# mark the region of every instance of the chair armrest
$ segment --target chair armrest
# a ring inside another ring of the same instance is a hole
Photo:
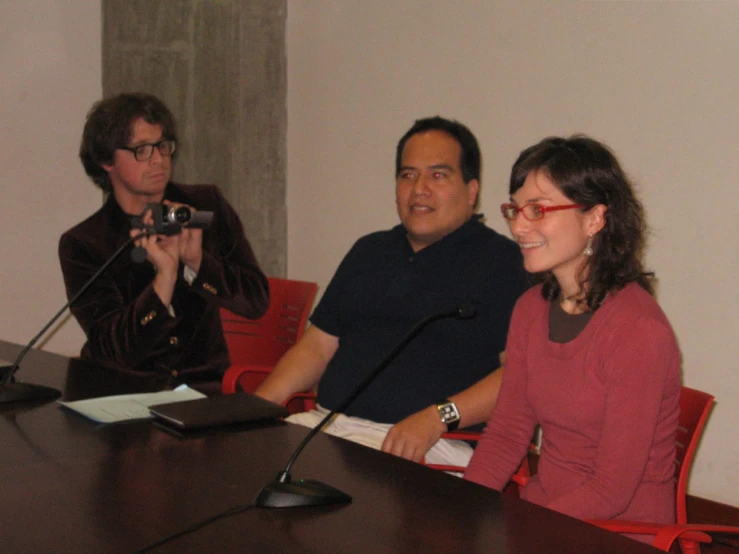
[[[441,439],[461,440],[473,442],[477,442],[479,440],[481,433],[477,431],[466,430],[462,429],[463,430],[449,431],[445,432],[441,435]]]
[[[427,467],[435,470],[440,471],[455,473],[464,473],[466,468],[461,466],[450,465],[442,464],[432,464],[422,461],[421,464]]]
[[[739,527],[702,524],[657,524],[653,523],[622,520],[610,520],[588,519],[584,521],[610,531],[620,533],[643,535],[651,535],[655,537],[652,544],[656,548],[669,552],[675,540],[686,541],[694,543],[712,543],[712,537],[707,533],[730,534],[739,535]]]
[[[444,432],[439,439],[459,440],[471,442],[477,442],[482,434],[478,431],[466,430],[460,430],[450,431]],[[420,462],[424,465],[435,470],[448,472],[463,473],[466,468],[459,466],[443,464],[432,464],[426,463],[425,458]]]
[[[526,475],[528,471],[523,464],[511,478],[510,481],[521,487],[525,486],[528,482],[530,478],[530,475]]]
[[[299,412],[312,410],[316,408],[316,393],[308,390],[307,392],[295,393],[286,400],[283,405],[291,409],[291,413],[295,413]],[[297,400],[302,400],[302,403],[298,405],[294,410],[292,408],[294,407],[293,402]]]
[[[739,527],[719,525],[701,524],[670,524],[662,527],[655,537],[653,546],[668,551],[676,539],[683,541],[691,541],[701,543],[712,543],[712,537],[707,533],[712,533],[724,535],[739,535]]]
[[[533,443],[529,445],[526,457],[522,460],[521,464],[512,477],[510,481],[516,484],[520,488],[526,485],[532,476],[532,469],[531,469],[529,456],[533,453],[535,454],[537,450],[537,446]]]
[[[223,394],[231,394],[237,392],[237,384],[242,374],[245,373],[268,374],[272,371],[273,366],[247,364],[237,364],[231,366],[224,375],[222,381],[222,390]]]
[[[612,532],[646,535],[657,535],[666,525],[646,522],[612,519],[585,519],[586,522]]]

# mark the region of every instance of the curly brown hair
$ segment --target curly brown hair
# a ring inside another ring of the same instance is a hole
[[[103,165],[112,165],[116,149],[128,145],[131,138],[131,124],[139,118],[143,118],[147,123],[161,125],[163,138],[176,140],[176,125],[174,117],[165,104],[153,94],[140,93],[125,93],[101,100],[95,103],[88,114],[82,137],[79,154],[86,173],[104,192],[109,192],[113,189],[108,174]]]
[[[589,309],[596,310],[609,292],[621,289],[630,282],[636,282],[652,295],[654,273],[644,271],[642,257],[647,227],[642,204],[636,197],[632,185],[611,150],[602,143],[583,135],[574,135],[568,138],[549,137],[522,151],[512,168],[509,187],[510,196],[522,187],[527,176],[534,171],[541,171],[574,203],[585,205],[584,212],[599,204],[606,206],[605,226],[594,238],[592,246],[593,252],[588,258],[580,276],[580,287],[585,293],[584,301]],[[561,294],[560,286],[552,273],[548,271],[536,276],[543,284],[542,295],[551,302]]]

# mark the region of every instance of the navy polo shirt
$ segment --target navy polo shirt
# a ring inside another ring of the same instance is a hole
[[[418,321],[429,315],[465,304],[473,304],[477,315],[471,319],[442,319],[429,324],[343,413],[383,423],[395,423],[408,416],[469,387],[499,367],[499,354],[504,348],[510,317],[516,300],[529,286],[519,247],[512,241],[483,225],[481,216],[475,216],[460,228],[414,254],[402,226],[368,235],[358,240],[341,263],[311,318],[311,323],[323,331],[339,338],[339,346],[319,383],[318,402],[327,409],[336,409]]]

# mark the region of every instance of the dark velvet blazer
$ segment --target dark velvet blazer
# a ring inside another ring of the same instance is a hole
[[[244,317],[259,318],[268,307],[268,285],[246,238],[239,217],[214,185],[180,185],[168,183],[164,199],[215,212],[212,223],[203,233],[203,259],[198,275],[191,285],[184,279],[181,265],[172,302],[174,318],[153,290],[154,267],[148,262],[133,263],[129,251],[124,251],[70,308],[87,336],[81,355],[102,365],[124,371],[155,373],[165,384],[219,379],[230,363],[219,315],[221,305]],[[111,194],[100,210],[62,235],[59,245],[59,254],[68,299],[76,294],[88,280],[129,238],[131,222]]]

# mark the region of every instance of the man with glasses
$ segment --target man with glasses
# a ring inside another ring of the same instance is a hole
[[[165,104],[151,94],[123,94],[97,102],[87,116],[79,154],[87,175],[108,197],[97,212],[62,235],[58,248],[68,299],[78,293],[89,279],[128,241],[133,241],[141,260],[135,264],[128,252],[119,255],[70,308],[88,338],[81,356],[117,370],[151,373],[162,386],[184,383],[217,383],[230,363],[218,312],[221,306],[245,317],[258,318],[268,307],[268,287],[236,213],[214,185],[180,185],[170,181],[177,144],[175,120]],[[164,206],[165,211],[174,206],[213,212],[212,224],[206,229],[182,227],[179,233],[140,235],[142,226],[156,230],[151,205]]]

